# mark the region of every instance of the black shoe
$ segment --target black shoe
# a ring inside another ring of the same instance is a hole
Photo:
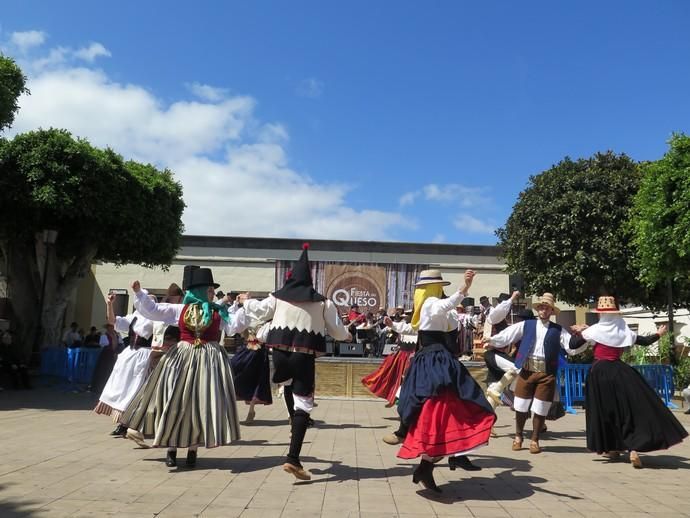
[[[307,428],[312,428],[315,424],[314,420],[310,417],[308,417],[307,420]]]
[[[449,457],[449,468],[453,471],[458,467],[459,467],[467,471],[477,471],[481,470],[481,467],[475,465],[471,462],[467,456],[463,455],[461,456]]]
[[[421,482],[424,487],[435,492],[440,493],[443,491],[437,486],[433,477],[433,464],[423,459],[413,473],[413,483],[417,483]]]
[[[195,450],[188,450],[186,460],[186,466],[191,468],[195,466],[196,465],[197,455],[197,451]]]
[[[109,434],[112,436],[125,436],[127,431],[127,427],[121,424],[117,424],[119,425]]]
[[[165,463],[167,467],[176,467],[177,465],[176,459],[177,455],[177,451],[168,451],[166,455],[166,458]]]

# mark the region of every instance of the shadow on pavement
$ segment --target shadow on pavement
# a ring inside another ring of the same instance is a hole
[[[94,393],[78,392],[75,388],[75,392],[63,390],[63,384],[52,386],[42,386],[38,383],[34,383],[35,388],[30,390],[4,390],[0,399],[0,411],[7,410],[34,409],[53,410],[53,411],[64,410],[89,410],[93,409],[97,401],[98,395]]]

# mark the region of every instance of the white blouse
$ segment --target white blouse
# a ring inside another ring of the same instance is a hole
[[[151,320],[177,326],[181,316],[186,304],[180,304],[158,303],[150,299],[146,290],[142,288],[135,295],[138,305],[138,310],[142,315]],[[244,309],[234,305],[228,307],[229,318],[227,322],[221,318],[220,325],[220,329],[228,336],[240,333],[246,329],[248,325]]]
[[[323,302],[313,302],[291,303],[277,299],[272,294],[262,300],[250,299],[245,301],[244,308],[249,318],[262,322],[270,320],[270,329],[278,328],[295,329],[323,335],[327,334],[337,341],[344,341],[350,337],[348,330],[341,322],[335,304],[328,299]]]
[[[123,317],[116,316],[115,325],[115,331],[128,334],[133,320],[136,318],[133,328],[134,333],[143,338],[147,339],[152,336],[153,332],[154,323],[143,315],[137,310]]]
[[[466,296],[462,291],[457,291],[446,298],[442,299],[435,297],[430,297],[425,300],[421,309],[420,318],[419,331],[439,331],[446,332],[454,330],[458,328],[458,318],[455,309],[459,304],[461,300]],[[455,313],[455,318],[449,313]]]
[[[418,339],[417,334],[414,330],[410,323],[403,321],[393,322],[391,327],[394,331],[400,335],[400,341],[407,343],[417,343]]]

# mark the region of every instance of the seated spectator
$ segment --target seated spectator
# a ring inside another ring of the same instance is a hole
[[[62,338],[62,344],[69,348],[81,346],[83,341],[82,336],[78,330],[78,326],[77,322],[72,322],[69,328],[64,331]]]
[[[101,338],[100,334],[95,326],[91,326],[89,334],[84,337],[84,347],[92,347],[96,348],[99,347],[100,339]]]
[[[6,380],[10,381],[13,389],[21,389],[19,388],[31,389],[30,377],[27,364],[18,345],[14,343],[12,334],[9,330],[2,333],[0,340],[0,367]]]

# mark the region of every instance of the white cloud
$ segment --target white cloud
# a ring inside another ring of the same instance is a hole
[[[459,184],[450,183],[445,185],[431,184],[424,185],[420,190],[407,192],[399,198],[399,206],[413,205],[420,196],[427,201],[445,204],[453,204],[463,208],[473,208],[490,206],[493,202],[492,198],[486,194],[486,189],[474,187],[469,187]]]
[[[414,204],[415,200],[419,196],[419,192],[408,192],[404,194],[399,198],[399,205],[402,206],[410,205]]]
[[[13,32],[10,36],[10,43],[18,50],[23,53],[35,47],[40,46],[45,42],[46,37],[46,33],[41,31],[31,30],[30,31],[18,32]]]
[[[440,185],[434,184],[429,184],[423,187],[422,191],[426,200],[446,203],[455,202],[464,208],[476,207],[491,201],[490,197],[485,194],[485,190],[477,187],[469,187],[459,184],[452,184]]]
[[[301,81],[298,85],[296,90],[297,94],[304,97],[313,98],[317,98],[321,96],[323,92],[324,87],[324,83],[318,79],[311,77],[313,78],[307,78]]]
[[[117,83],[102,71],[86,67],[69,65],[69,52],[55,50],[50,66],[32,67],[28,85],[32,95],[20,98],[21,107],[12,134],[42,127],[62,127],[100,147],[110,146],[125,157],[153,163],[171,169],[182,184],[187,208],[183,217],[187,233],[193,234],[384,240],[392,238],[393,229],[414,228],[415,224],[396,212],[352,209],[348,204],[351,186],[325,184],[293,169],[290,165],[285,146],[289,139],[288,130],[281,123],[256,121],[254,112],[255,100],[248,96],[228,96],[214,102],[178,100],[168,104],[141,85]]]
[[[435,235],[432,240],[432,243],[444,243],[446,242],[446,238],[444,234],[440,233],[439,233]]]
[[[210,85],[194,82],[187,85],[188,89],[195,95],[201,99],[206,101],[217,102],[223,100],[228,96],[229,90],[224,88],[215,87]]]
[[[85,61],[91,63],[98,57],[110,57],[111,55],[110,51],[101,44],[96,42],[94,42],[87,47],[83,47],[75,51],[74,51],[73,55],[77,58]]]
[[[469,215],[459,215],[453,222],[454,226],[459,230],[471,233],[486,234],[493,234],[496,229],[496,225],[479,219]]]

